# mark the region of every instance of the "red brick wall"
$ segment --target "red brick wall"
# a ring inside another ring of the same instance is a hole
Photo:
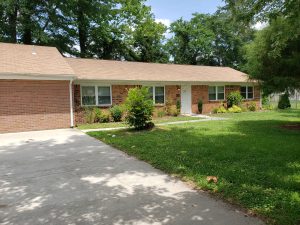
[[[135,85],[112,85],[112,99],[113,105],[116,104],[122,104],[124,103],[126,99],[128,94],[128,90],[135,87]]]
[[[0,133],[50,129],[66,128],[70,127],[70,112],[69,89],[69,81],[43,81],[21,80],[0,80]]]
[[[176,105],[176,102],[181,99],[181,95],[180,86],[178,85],[168,85],[166,86],[165,87],[165,95],[166,95],[165,97],[166,101],[170,101],[172,105],[173,104]]]
[[[83,106],[82,108],[81,105],[80,85],[75,85],[73,86],[74,94],[74,106],[75,122],[76,124],[85,123],[84,112]],[[113,105],[117,104],[121,104],[124,103],[127,97],[129,88],[133,88],[137,86],[135,85],[112,85],[112,101]],[[171,100],[171,102],[175,105],[178,99],[179,101],[180,99],[180,86],[176,85],[169,85],[165,86],[165,95],[166,93],[165,99],[167,100]],[[98,107],[101,108],[109,108],[107,107]],[[158,108],[162,106],[157,106]]]
[[[205,114],[209,113],[213,111],[213,109],[218,107],[225,102],[226,102],[226,100],[222,101],[209,101],[208,98],[208,86],[206,85],[192,85],[192,112],[194,113],[198,113],[198,100],[202,98],[203,104],[203,113]],[[260,89],[257,85],[254,88],[254,100],[247,100],[242,104],[246,105],[250,103],[248,102],[255,102],[258,109],[260,106]],[[231,85],[229,86],[225,86],[225,99],[230,92],[236,91],[240,91],[240,86],[235,85]]]

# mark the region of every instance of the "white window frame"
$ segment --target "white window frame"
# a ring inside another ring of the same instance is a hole
[[[112,106],[112,86],[110,85],[104,85],[106,84],[100,85],[91,85],[87,84],[85,85],[80,85],[81,91],[80,89],[81,106],[83,107],[98,106],[105,107]],[[83,87],[94,87],[95,91],[96,103],[95,105],[83,105],[82,98],[83,97],[82,94],[83,93],[82,90]],[[99,103],[98,98],[99,97],[98,94],[98,87],[109,87],[110,89],[110,104],[97,104]]]
[[[215,95],[216,99],[214,100],[210,100],[209,97],[209,90],[208,93],[208,100],[211,101],[224,101],[225,99],[225,86],[221,85],[217,86],[219,85],[215,85],[211,86],[208,87],[214,87],[215,89],[216,94],[215,92],[216,97]],[[218,99],[218,87],[223,87],[224,98],[222,99]]]
[[[145,87],[151,88],[152,86],[152,90],[153,100],[154,105],[158,106],[165,105],[166,99],[166,90],[165,85],[148,85]],[[155,91],[156,87],[163,87],[164,89],[164,103],[156,103],[155,100]]]
[[[253,100],[254,99],[254,86],[248,85],[245,85],[241,86],[241,88],[244,87],[246,87],[246,98],[243,99],[246,100]],[[248,97],[248,87],[252,87],[252,89],[253,91],[252,90],[253,96],[252,98],[250,98]]]

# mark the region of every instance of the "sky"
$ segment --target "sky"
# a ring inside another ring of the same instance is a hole
[[[146,4],[152,7],[152,11],[154,14],[157,21],[163,23],[168,26],[172,22],[182,17],[187,20],[191,18],[193,13],[197,12],[200,13],[208,13],[212,14],[217,10],[219,6],[223,6],[224,2],[221,0],[147,0]]]

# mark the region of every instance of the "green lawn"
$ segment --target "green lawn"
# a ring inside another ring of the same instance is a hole
[[[198,123],[190,123],[158,127],[151,131],[136,132],[128,130],[124,130],[104,132],[93,132],[89,134],[128,153],[148,162],[154,166],[168,173],[177,175],[186,180],[191,180],[200,188],[208,190],[222,198],[239,205],[265,218],[269,224],[300,224],[300,131],[281,128],[283,124],[300,123],[300,110],[290,110],[288,111],[279,111],[233,114],[222,114],[221,116],[231,118],[225,121],[210,121]],[[216,176],[220,179],[217,184],[208,184],[205,176]]]
[[[106,128],[125,127],[129,126],[123,122],[112,122],[110,123],[102,123],[86,124],[82,124],[78,125],[78,128],[82,130],[87,129],[91,129]],[[200,120],[201,118],[185,116],[179,116],[177,117],[168,117],[156,118],[152,121],[156,124],[168,122],[184,121],[195,120]]]

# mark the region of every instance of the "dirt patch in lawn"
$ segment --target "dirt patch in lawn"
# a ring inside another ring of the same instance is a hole
[[[290,130],[296,130],[300,131],[300,123],[297,123],[293,124],[286,124],[281,126],[282,128]]]

